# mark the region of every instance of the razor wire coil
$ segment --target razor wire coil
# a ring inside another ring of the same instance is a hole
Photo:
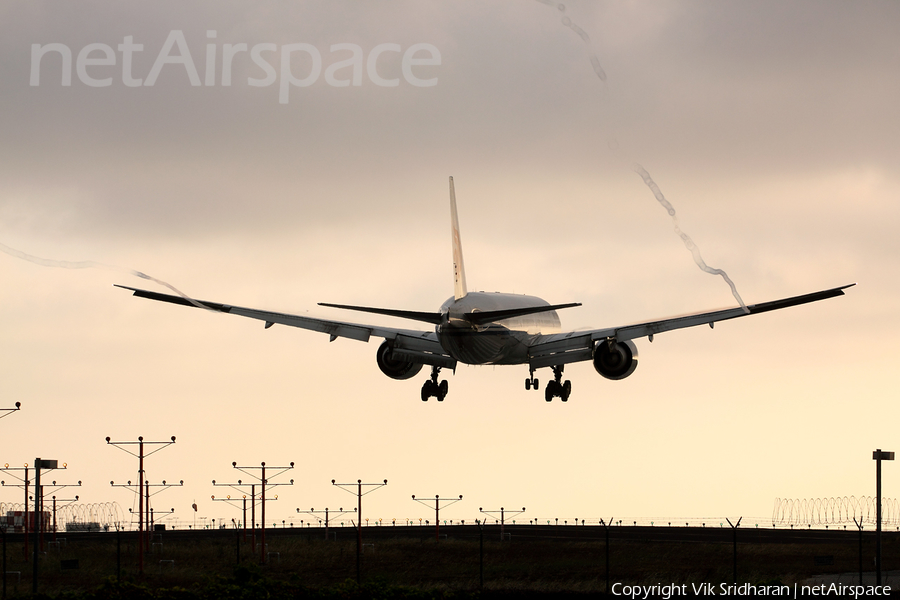
[[[104,528],[113,527],[117,524],[123,522],[124,518],[122,511],[117,502],[106,502],[104,503],[72,503],[57,508],[56,513],[57,530],[65,530],[71,526],[92,524]],[[23,503],[6,503],[0,502],[0,515],[5,517],[8,513],[23,512],[27,509]],[[48,508],[45,504],[44,512],[49,513]]]
[[[861,523],[875,524],[877,511],[876,498],[869,496],[844,496],[804,499],[776,498],[773,509],[772,524],[777,525],[821,525]],[[900,525],[900,502],[896,499],[882,498],[881,504],[882,512],[881,518],[884,525]]]

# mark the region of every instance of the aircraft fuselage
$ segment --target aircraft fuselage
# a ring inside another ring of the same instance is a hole
[[[527,361],[527,354],[530,339],[540,334],[557,333],[560,329],[560,319],[554,310],[500,320],[484,325],[475,325],[465,318],[466,314],[499,310],[551,305],[544,300],[533,296],[501,293],[470,292],[460,299],[450,298],[441,306],[442,323],[434,328],[442,348],[455,359],[465,364],[520,364]]]

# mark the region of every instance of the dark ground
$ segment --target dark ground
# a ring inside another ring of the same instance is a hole
[[[356,530],[345,527],[330,530],[332,539],[326,542],[324,529],[267,529],[268,561],[264,566],[238,530],[172,531],[154,534],[152,547],[145,552],[143,574],[138,569],[137,533],[59,533],[59,544],[47,543],[53,538],[48,534],[39,565],[39,591],[52,596],[95,589],[121,572],[121,579],[150,589],[173,588],[197,589],[219,578],[233,578],[238,560],[258,577],[313,589],[330,589],[356,578]],[[597,593],[607,590],[607,532],[601,527],[507,525],[505,539],[501,541],[499,526],[485,526],[483,546],[483,586],[487,592],[534,593]],[[361,580],[449,594],[478,591],[482,582],[481,542],[477,525],[441,527],[441,539],[436,541],[433,527],[363,527],[363,553],[360,565]],[[620,526],[609,528],[609,584],[667,584],[732,583],[735,556],[731,528],[638,527]],[[757,585],[779,583],[789,585],[815,575],[859,572],[859,533],[853,528],[845,531],[737,529],[737,582]],[[7,596],[26,595],[32,590],[32,556],[24,561],[22,535],[6,534]],[[890,531],[883,536],[883,571],[900,570],[900,534]],[[863,568],[874,571],[875,532],[863,532]],[[845,576],[843,583],[858,583],[858,577]]]

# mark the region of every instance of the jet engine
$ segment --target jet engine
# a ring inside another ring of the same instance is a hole
[[[607,379],[616,380],[624,379],[634,372],[638,363],[638,354],[636,346],[630,339],[623,342],[615,342],[610,348],[610,343],[604,340],[596,344],[593,355],[593,364],[596,371]]]
[[[381,344],[377,351],[376,358],[378,366],[383,373],[389,377],[398,380],[404,380],[414,377],[424,366],[420,363],[408,362],[401,359],[397,359],[393,358],[393,347],[386,341]]]

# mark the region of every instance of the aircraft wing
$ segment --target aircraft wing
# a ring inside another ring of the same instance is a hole
[[[849,284],[836,288],[758,304],[747,305],[747,310],[741,307],[687,315],[618,327],[537,336],[529,347],[529,363],[532,368],[559,365],[592,359],[594,343],[599,340],[613,339],[618,342],[644,337],[652,339],[655,334],[673,330],[707,324],[711,327],[717,322],[780,309],[844,295],[844,290],[856,284]]]
[[[411,330],[359,324],[239,307],[225,304],[192,299],[119,285],[115,286],[132,291],[134,296],[185,306],[201,308],[217,312],[237,315],[259,320],[264,322],[267,329],[275,324],[285,325],[329,334],[331,342],[340,337],[366,342],[372,337],[388,339],[392,341],[396,354],[400,352],[422,363],[455,368],[456,361],[444,352],[434,332]]]

